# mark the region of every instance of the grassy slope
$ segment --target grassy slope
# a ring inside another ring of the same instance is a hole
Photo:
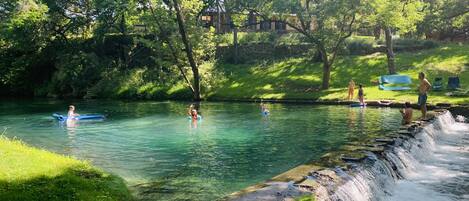
[[[22,200],[80,200],[93,201],[130,200],[132,199],[127,188],[121,179],[117,177],[103,172],[92,167],[89,163],[80,161],[69,157],[59,155],[46,151],[30,147],[16,140],[10,140],[0,136],[0,200],[7,200],[11,201]]]
[[[377,81],[379,76],[387,74],[386,57],[383,53],[364,56],[350,56],[339,58],[334,64],[331,81],[331,89],[324,91],[314,90],[320,86],[322,73],[320,63],[313,63],[304,58],[296,58],[266,63],[234,65],[230,64],[217,64],[214,68],[222,72],[228,79],[208,93],[208,97],[229,99],[238,98],[306,99],[321,99],[326,100],[345,99],[347,95],[346,88],[348,81],[352,78],[358,83],[364,84],[366,99],[377,100],[385,99],[416,102],[416,90],[402,92],[382,91],[372,82]],[[415,52],[405,52],[397,54],[396,65],[399,73],[410,75],[413,79],[414,89],[418,83],[417,76],[419,71],[423,71],[427,73],[430,81],[433,82],[435,76],[442,76],[446,82],[448,76],[459,75],[463,89],[469,89],[469,45],[446,44],[434,49]],[[460,104],[469,103],[469,97],[449,97],[444,94],[448,91],[430,93],[429,102],[434,103],[446,102]]]

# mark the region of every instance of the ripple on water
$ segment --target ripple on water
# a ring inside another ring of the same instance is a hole
[[[26,102],[7,102],[9,111],[0,110],[0,128],[9,127],[7,136],[17,136],[30,144],[91,161],[96,165],[123,177],[132,185],[145,184],[139,187],[142,196],[157,197],[163,200],[189,199],[212,200],[272,177],[284,171],[311,160],[317,159],[328,151],[338,150],[342,145],[360,143],[375,137],[383,136],[399,127],[401,114],[395,109],[362,109],[334,106],[291,105],[275,104],[267,105],[272,112],[268,118],[260,116],[259,104],[241,103],[202,103],[201,108],[203,120],[193,125],[185,115],[187,104],[176,102],[163,102],[75,101],[79,113],[104,113],[107,118],[103,121],[79,122],[74,125],[59,124],[49,116],[53,113],[64,109],[69,103],[58,101],[37,104]]]

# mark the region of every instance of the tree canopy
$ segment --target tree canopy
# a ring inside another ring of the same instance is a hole
[[[344,48],[349,37],[358,33],[360,29],[383,29],[385,34],[389,72],[395,73],[392,36],[449,40],[468,39],[469,9],[466,1],[460,0],[275,0],[120,0],[8,0],[0,2],[0,93],[18,95],[64,97],[106,97],[112,94],[137,94],[141,91],[161,91],[159,98],[167,97],[166,91],[172,91],[182,98],[200,100],[212,81],[204,76],[213,76],[216,72],[200,71],[200,67],[206,64],[220,62],[216,55],[217,44],[224,31],[233,32],[236,59],[238,53],[237,32],[267,22],[300,34],[302,42],[311,44],[311,62],[322,62],[322,89],[329,89],[332,71],[336,58],[344,54]],[[222,30],[221,26],[232,28]],[[212,25],[206,26],[207,19]]]

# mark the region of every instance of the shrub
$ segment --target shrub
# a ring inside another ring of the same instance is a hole
[[[425,40],[423,43],[423,47],[425,47],[427,49],[435,48],[439,46],[438,42],[430,40]]]
[[[241,37],[239,37],[239,42],[240,44],[259,43],[273,43],[276,39],[278,36],[278,34],[274,32],[248,32]]]
[[[355,36],[357,37],[351,37],[345,41],[346,47],[345,54],[358,55],[373,53],[376,43],[374,39],[371,37],[359,37]]]
[[[299,33],[286,33],[288,34],[283,34],[278,37],[275,42],[276,45],[296,45],[301,44],[307,42],[307,41],[304,35]]]

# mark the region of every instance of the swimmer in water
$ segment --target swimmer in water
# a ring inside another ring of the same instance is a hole
[[[194,119],[194,121],[198,119],[198,113],[196,109],[195,108],[194,104],[191,104],[188,111],[188,115],[190,116],[193,121]]]
[[[75,113],[75,107],[72,105],[69,106],[68,115],[67,114],[68,118],[73,119],[76,117],[80,116],[79,115],[78,113]]]
[[[403,117],[402,122],[403,125],[410,124],[412,121],[413,112],[411,106],[410,102],[405,102],[404,109],[400,110],[400,112],[402,116]]]
[[[261,112],[263,115],[267,115],[271,112],[267,109],[266,105],[262,102],[262,99],[260,104],[261,110]]]

